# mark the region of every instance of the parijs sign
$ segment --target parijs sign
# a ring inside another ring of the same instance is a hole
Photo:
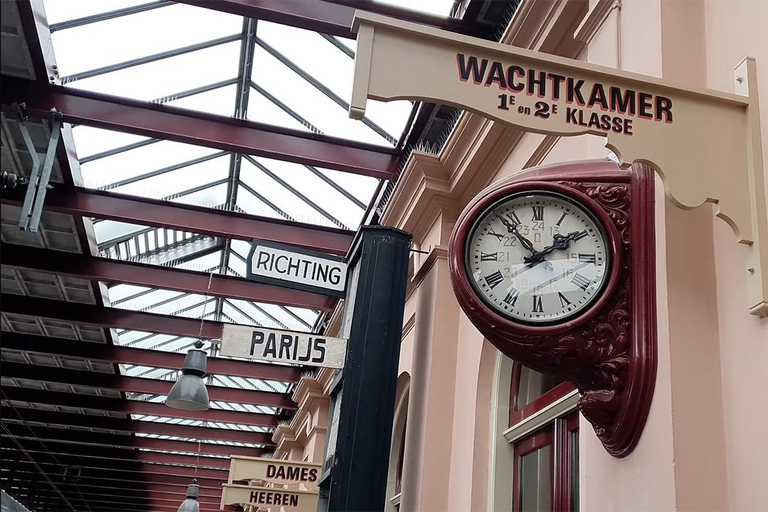
[[[587,83],[584,79],[548,71],[539,70],[462,53],[456,53],[458,79],[462,82],[467,82],[490,89],[499,91],[497,110],[546,119],[556,116],[563,117],[566,123],[601,131],[633,135],[634,119],[641,119],[672,124],[673,120],[672,100],[664,96],[614,85],[605,85],[599,82]],[[520,101],[520,95],[527,97],[527,101]]]
[[[253,360],[289,363],[312,366],[335,368],[343,368],[345,359],[347,339],[330,337],[317,334],[289,331],[284,331],[230,324],[224,324],[222,331],[220,354],[226,356],[239,357]]]

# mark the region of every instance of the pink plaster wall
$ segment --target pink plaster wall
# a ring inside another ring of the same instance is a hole
[[[768,382],[765,377],[768,366],[768,319],[759,319],[747,313],[745,301],[746,275],[742,266],[746,249],[734,243],[734,235],[724,223],[716,222],[714,226],[715,270],[717,277],[717,290],[725,440],[728,474],[729,510],[768,510],[768,496],[765,485],[768,480],[768,439],[765,435],[765,426],[768,420]],[[768,33],[765,28],[768,17],[768,2],[760,1],[733,0],[728,2],[708,1],[705,8],[707,43],[707,79],[709,87],[732,92],[732,70],[747,54],[757,59],[764,166],[768,156]]]
[[[658,332],[658,369],[655,393],[645,430],[635,451],[624,460],[609,457],[582,417],[580,443],[581,510],[596,511],[683,510],[768,510],[764,486],[768,479],[768,443],[763,432],[768,419],[766,371],[768,367],[768,322],[747,314],[744,263],[745,248],[735,243],[734,235],[724,222],[712,218],[711,205],[690,212],[677,209],[665,199],[662,185],[657,178],[656,205]],[[482,369],[482,338],[460,312],[452,295],[445,260],[438,260],[411,297],[406,310],[416,311],[416,326],[401,348],[401,367],[413,373],[409,412],[422,403],[426,429],[406,434],[406,458],[414,467],[405,473],[402,511],[481,510],[486,500],[488,465],[488,437],[495,434],[483,420],[489,409],[487,376]],[[623,0],[621,10],[613,11],[584,54],[587,61],[684,82],[733,92],[733,67],[747,54],[758,58],[764,153],[768,153],[768,0],[710,0],[703,2],[670,0]],[[538,164],[603,157],[608,153],[596,137],[562,138]],[[545,137],[526,133],[495,177],[494,181],[526,167]],[[441,216],[421,241],[424,249],[441,244],[451,225]]]
[[[477,407],[479,376],[483,337],[462,313],[459,320],[456,367],[455,404],[451,458],[451,470],[449,494],[449,502],[451,510],[472,510],[472,486],[465,484],[472,481],[473,473],[473,454],[477,448],[487,448],[487,445],[476,447],[476,422],[475,411]]]

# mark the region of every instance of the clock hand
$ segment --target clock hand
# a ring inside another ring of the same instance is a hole
[[[507,229],[509,233],[515,235],[518,239],[523,247],[527,250],[532,253],[532,256],[536,254],[536,251],[533,245],[529,240],[519,233],[518,225],[511,222],[505,218],[501,215],[494,209],[493,213],[500,219]]]
[[[574,273],[579,270],[591,264],[592,263],[582,263],[571,269],[569,269],[562,273],[538,285],[531,290],[531,294],[533,294],[541,289],[542,289],[550,284],[555,282],[561,279],[570,273]]]
[[[578,232],[572,232],[566,235],[556,234],[553,238],[553,244],[535,253],[528,257],[524,257],[524,261],[527,263],[537,263],[544,260],[544,256],[556,250],[565,250],[570,246],[571,241],[575,241],[587,236],[586,230]]]

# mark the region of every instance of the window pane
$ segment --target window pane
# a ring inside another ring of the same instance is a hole
[[[551,500],[552,490],[552,445],[548,445],[521,457],[520,464],[522,511],[540,512],[552,510]]]
[[[567,433],[569,434],[568,443],[569,449],[568,458],[569,464],[570,486],[571,490],[570,494],[571,498],[570,509],[574,512],[579,512],[579,475],[578,471],[579,465],[579,437],[578,430]]]
[[[519,410],[529,404],[542,395],[551,390],[564,381],[556,377],[539,373],[521,365],[520,367],[520,380],[516,400],[515,409]]]

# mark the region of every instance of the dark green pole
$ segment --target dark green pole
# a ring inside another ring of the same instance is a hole
[[[347,356],[341,379],[335,388],[337,393],[333,402],[338,402],[331,413],[326,463],[329,474],[323,483],[327,491],[327,510],[337,512],[380,511],[384,509],[397,380],[411,235],[396,229],[374,226],[363,226],[350,253],[347,291],[341,335],[349,338]]]

